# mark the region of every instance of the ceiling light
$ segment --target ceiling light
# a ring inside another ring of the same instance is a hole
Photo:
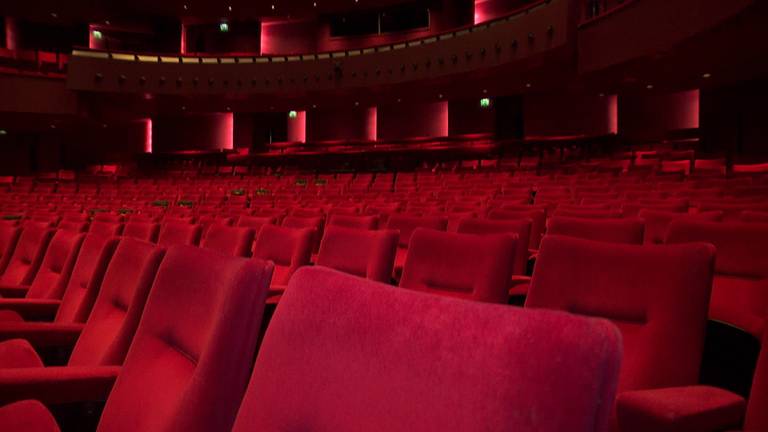
[[[531,88],[532,86],[532,84],[530,83],[526,83],[525,86],[527,88]]]
[[[107,25],[111,25],[111,24],[110,20],[105,20],[105,24]]]
[[[50,127],[52,129],[56,129],[56,125],[55,124],[51,124]]]
[[[317,7],[317,2],[313,2],[313,7]]]
[[[317,108],[316,104],[313,104],[312,107],[313,109]]]
[[[651,84],[649,84],[645,87],[648,89],[649,89],[649,90],[654,88],[655,87]]]
[[[483,94],[487,94],[488,90],[487,92],[487,89],[483,89],[482,92]]]
[[[228,7],[228,11],[231,12],[232,11],[232,7],[230,4]]]
[[[599,93],[600,98],[601,97],[605,97],[605,94],[603,93]]]
[[[355,106],[359,106],[359,102],[356,101],[354,104]]]
[[[0,129],[0,136],[5,135],[7,135],[7,131],[4,129]]]
[[[443,98],[443,95],[442,94],[438,94],[438,98],[441,99]]]
[[[58,18],[58,14],[55,12],[51,12],[50,15],[53,18]]]
[[[183,7],[184,10],[188,10],[188,5],[184,4]]]
[[[188,108],[186,106],[182,106],[181,109],[183,111],[184,111]]]
[[[273,10],[275,10],[275,6],[273,3],[271,6],[272,11]]]
[[[707,79],[712,77],[711,73],[704,73],[702,76],[702,78]]]
[[[227,106],[226,109],[227,111],[231,111],[231,107]]]

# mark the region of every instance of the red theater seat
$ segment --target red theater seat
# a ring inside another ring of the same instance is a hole
[[[638,219],[594,219],[575,217],[577,218],[568,217],[554,216],[547,222],[547,235],[560,235],[598,241],[606,242],[632,244],[642,244],[644,236],[644,225],[642,221]]]
[[[220,253],[231,256],[247,257],[250,256],[255,234],[254,230],[250,228],[241,228],[222,225],[212,225],[208,230],[200,245],[203,248],[214,250]]]
[[[332,214],[329,219],[328,224],[330,226],[338,226],[357,229],[372,230],[378,229],[379,216],[362,216],[342,214]]]
[[[660,244],[664,242],[669,226],[673,221],[680,220],[720,221],[723,215],[721,211],[712,211],[697,213],[682,213],[650,209],[642,209],[639,213],[639,217],[645,224],[644,244]]]
[[[531,220],[531,234],[530,241],[528,248],[532,250],[538,250],[541,240],[546,228],[546,213],[544,209],[525,210],[495,209],[488,212],[488,219],[495,220]]]
[[[553,235],[548,235],[543,241],[534,272],[525,307],[555,309],[592,317],[602,317],[612,320],[622,332],[624,352],[619,383],[619,394],[627,391],[671,387],[696,384],[699,378],[715,249],[710,245],[700,243],[670,246],[637,246],[593,241]],[[675,400],[666,400],[664,392],[659,392],[656,400],[661,404],[672,404]]]
[[[105,236],[112,237],[121,235],[123,227],[122,223],[102,221],[98,220],[95,220],[90,223],[88,231],[90,233]]]
[[[392,214],[387,220],[386,229],[391,230],[397,230],[399,233],[399,240],[398,249],[396,253],[394,274],[395,279],[399,279],[403,266],[405,262],[410,240],[413,233],[416,229],[421,228],[430,229],[440,231],[447,231],[448,219],[440,216],[418,216],[402,214]]]
[[[277,220],[276,216],[245,216],[243,215],[239,217],[236,225],[239,227],[243,227],[252,228],[257,232],[263,225],[268,224],[276,224]]]
[[[125,224],[122,235],[125,237],[129,237],[148,242],[155,242],[158,236],[160,225],[156,223],[149,222],[133,221],[131,220]]]
[[[55,231],[50,229],[46,224],[36,223],[29,223],[23,228],[18,240],[16,246],[0,279],[0,285],[28,285],[32,282]]]
[[[765,327],[768,308],[768,247],[768,224],[752,223],[726,223],[686,220],[672,221],[666,239],[666,243],[709,242],[717,248],[715,275],[710,306],[710,318],[739,328],[753,335],[759,339]]]
[[[398,241],[398,232],[390,230],[375,231],[356,229],[331,225],[327,229],[321,244],[317,259],[317,265],[328,267],[357,276],[381,282],[389,282],[391,278]]]
[[[608,322],[543,311],[522,311],[505,306],[463,301],[402,290],[323,268],[307,268],[297,272],[265,335],[246,394],[237,416],[233,432],[286,430],[341,431],[462,431],[511,430],[589,432],[606,431],[619,369],[620,343],[616,329]]]
[[[768,212],[748,211],[743,211],[740,216],[740,221],[744,222],[768,223]]]
[[[271,269],[268,263],[227,257],[197,248],[178,246],[170,249],[159,270],[133,342],[101,416],[99,431],[140,431],[180,430],[192,432],[230,430],[246,387],[255,351]],[[8,425],[23,425],[31,430],[56,431],[57,427],[41,405],[30,401],[0,408],[0,428],[7,430]],[[187,319],[190,311],[194,311],[194,320]],[[90,368],[94,373],[105,368]],[[225,279],[220,275],[233,275]]]
[[[168,247],[178,245],[198,245],[201,237],[202,230],[201,226],[188,223],[164,223],[161,227],[158,236],[157,245],[163,247]]]
[[[282,291],[287,284],[293,274],[298,268],[309,264],[312,251],[313,230],[309,228],[291,228],[272,225],[263,225],[254,242],[253,251],[253,258],[274,262],[274,270],[271,282],[271,290],[278,292]]]
[[[618,210],[584,209],[578,209],[574,208],[568,209],[558,209],[553,212],[553,217],[583,218],[592,219],[613,219],[622,217],[622,212]]]
[[[320,242],[322,238],[324,227],[324,217],[320,216],[309,216],[307,217],[291,215],[284,218],[282,222],[283,227],[298,229],[309,228],[312,230],[312,246],[313,252],[319,250]]]
[[[0,225],[0,275],[3,274],[14,252],[21,233],[21,228],[14,226],[4,225]]]
[[[84,221],[63,220],[56,226],[60,230],[69,231],[77,233],[82,233],[87,231],[89,226],[88,222]]]
[[[509,283],[512,273],[512,267],[510,263],[514,262],[517,239],[512,235],[503,234],[493,235],[480,235],[448,233],[419,228],[413,234],[399,284],[399,287],[485,302],[507,303]]]
[[[29,342],[25,341],[13,351],[32,350],[31,346],[53,346],[61,344],[64,340],[76,340],[66,368],[54,367],[43,368],[43,362],[38,358],[30,359],[25,368],[0,369],[0,404],[28,398],[35,398],[47,403],[57,403],[80,400],[84,392],[95,391],[103,398],[109,390],[115,375],[114,371],[103,376],[104,370],[98,366],[121,365],[142,314],[145,302],[163,254],[155,245],[124,237],[117,247],[105,275],[97,298],[85,325],[59,324],[40,325],[27,335]],[[20,339],[3,341],[0,345],[19,344]],[[22,330],[29,329],[28,324]]]

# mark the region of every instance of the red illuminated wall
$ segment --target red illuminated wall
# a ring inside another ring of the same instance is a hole
[[[678,130],[699,128],[699,89],[670,94],[666,93],[646,93],[626,95],[620,95],[618,101],[619,123],[619,130],[622,136],[632,140],[651,140],[665,138],[669,132]]]
[[[307,120],[306,111],[296,111],[296,118],[292,118],[288,115],[286,115],[287,119],[288,137],[288,142],[306,142],[307,134]]]
[[[317,23],[313,21],[295,21],[283,22],[277,21],[275,22],[262,22],[261,29],[261,38],[260,45],[262,54],[285,54],[308,53],[317,51],[318,46],[317,39],[319,32],[319,27]]]
[[[222,150],[234,148],[234,117],[232,113],[215,113],[211,114],[189,114],[181,116],[168,116],[153,118],[153,153],[159,153],[189,150]]]
[[[528,4],[532,3],[536,0],[475,0],[474,7],[474,23],[477,24],[507,15],[514,11],[524,7]]]
[[[524,124],[525,136],[559,136],[582,135],[596,136],[616,133],[616,120],[617,112],[615,95],[571,95],[567,96],[555,95],[527,95],[524,99]]]
[[[448,135],[448,102],[422,103],[402,103],[378,107],[378,141],[397,140],[418,137],[439,137]]]
[[[327,110],[312,110],[307,112],[307,141],[358,140],[376,140],[376,125],[375,116],[376,108],[360,107],[341,109]],[[373,112],[373,122],[371,114]]]

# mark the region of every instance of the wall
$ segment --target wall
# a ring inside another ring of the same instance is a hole
[[[259,22],[228,22],[229,28],[228,32],[221,32],[219,27],[220,23],[201,23],[197,24],[185,23],[181,32],[184,39],[182,44],[184,53],[206,53],[229,54],[241,53],[248,54],[258,54],[261,49],[261,27]]]
[[[596,136],[616,133],[617,129],[616,118],[617,114],[616,95],[601,96],[597,95],[561,95],[533,94],[524,96],[524,128],[526,137],[587,135]]]
[[[447,101],[431,103],[399,103],[394,105],[382,106],[378,107],[378,141],[390,141],[420,137],[442,137],[448,135],[449,114]]]
[[[619,122],[619,131],[622,136],[631,140],[651,140],[664,139],[671,131],[699,128],[699,89],[674,93],[660,93],[648,92],[644,93],[620,95],[618,100]]]
[[[515,11],[525,7],[529,4],[534,2],[537,0],[475,0],[474,5],[474,23],[477,24],[505,16],[506,16]]]
[[[306,111],[297,111],[295,119],[286,114],[288,132],[287,141],[292,142],[306,142],[307,134],[307,124]]]
[[[189,114],[181,116],[169,116],[153,118],[153,153],[195,150],[214,151],[234,148],[234,117],[232,113],[215,113],[211,114]]]
[[[376,115],[377,107],[356,107],[354,108],[340,108],[332,110],[312,110],[307,113],[307,141],[372,141],[376,139],[377,120]]]
[[[459,135],[483,133],[494,133],[496,129],[496,114],[495,112],[496,100],[491,99],[491,107],[482,108],[480,104],[480,97],[476,99],[461,100],[449,101],[449,116],[448,123],[450,135]]]
[[[319,32],[319,24],[315,21],[276,21],[274,22],[262,22],[260,37],[260,44],[261,54],[288,54],[309,53],[317,51],[318,47],[317,39]]]
[[[741,83],[735,86],[707,89],[701,90],[701,121],[702,143],[706,151],[718,153],[729,153],[735,157],[744,156],[748,157],[757,156],[764,158],[768,153],[768,145],[765,140],[768,135],[768,106],[765,102],[768,97],[768,80]]]

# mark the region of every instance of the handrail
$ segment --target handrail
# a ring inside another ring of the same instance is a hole
[[[348,50],[298,54],[268,55],[215,55],[205,56],[174,53],[150,53],[126,52],[79,48],[75,47],[72,52],[72,56],[116,60],[156,63],[211,64],[262,63],[279,63],[299,61],[327,60],[392,51],[428,44],[485,30],[505,22],[511,22],[540,8],[552,2],[554,0],[539,0],[505,16],[474,25],[462,27],[446,32],[433,34],[417,39]]]

